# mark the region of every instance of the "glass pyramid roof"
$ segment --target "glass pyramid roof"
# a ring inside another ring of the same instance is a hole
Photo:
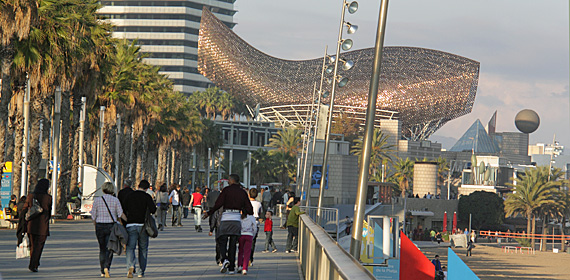
[[[470,151],[474,150],[474,153],[497,153],[499,150],[498,145],[490,138],[480,120],[478,118],[472,125],[455,144],[450,150],[451,151],[461,152],[464,151]]]

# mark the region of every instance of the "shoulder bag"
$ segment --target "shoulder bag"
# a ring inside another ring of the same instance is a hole
[[[156,225],[156,221],[155,220],[150,213],[150,212],[147,206],[146,215],[146,217],[143,228],[151,238],[156,238],[158,235],[158,229]]]
[[[44,210],[39,203],[35,197],[33,197],[31,206],[26,213],[25,218],[26,221],[29,221],[37,217],[42,214]]]

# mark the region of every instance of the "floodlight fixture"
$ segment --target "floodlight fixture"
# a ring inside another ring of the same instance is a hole
[[[347,31],[348,34],[353,34],[358,30],[358,26],[350,23],[351,22],[345,22],[345,24],[347,27],[348,28]]]
[[[338,61],[343,63],[342,69],[346,71],[347,71],[353,68],[354,66],[354,62],[351,60],[347,60],[341,59]]]
[[[356,1],[354,1],[349,4],[348,5],[348,11],[350,14],[354,14],[358,9],[358,2]]]
[[[338,86],[340,88],[341,88],[347,85],[349,79],[347,77],[337,76]]]
[[[353,41],[350,39],[343,39],[345,40],[341,40],[341,48],[345,51],[347,51],[351,49],[353,45]]]
[[[334,70],[334,65],[329,65],[325,70],[326,73],[329,74],[333,72]]]
[[[330,92],[329,91],[325,91],[322,95],[323,100],[325,98],[327,98],[330,94]]]

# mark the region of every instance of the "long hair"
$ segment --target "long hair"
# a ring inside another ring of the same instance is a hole
[[[48,191],[50,184],[48,179],[42,178],[44,179],[40,179],[36,185],[34,190],[34,194],[48,194]]]

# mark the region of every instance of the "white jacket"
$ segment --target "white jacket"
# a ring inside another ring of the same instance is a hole
[[[246,235],[255,236],[257,232],[258,228],[257,227],[257,223],[255,217],[252,215],[247,215],[245,219],[241,219],[241,235]]]

